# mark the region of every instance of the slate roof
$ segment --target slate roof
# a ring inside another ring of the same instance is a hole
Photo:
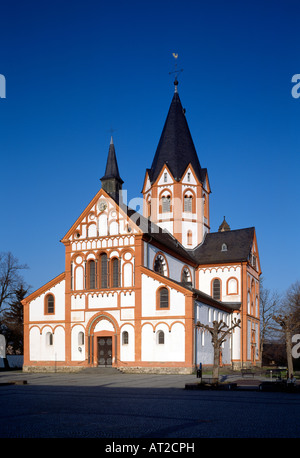
[[[152,222],[147,218],[142,215],[129,207],[123,203],[118,203],[119,206],[129,217],[141,230],[150,239],[159,243],[173,251],[179,255],[183,257],[192,264],[196,264],[192,254],[188,252],[172,234],[168,230],[164,229]]]
[[[205,264],[247,261],[252,246],[255,228],[251,227],[249,228],[211,233],[207,233],[202,244],[201,244],[193,250],[188,250],[198,265]],[[226,243],[227,250],[222,251],[222,245]]]
[[[165,123],[156,152],[150,169],[147,169],[151,183],[155,182],[165,163],[167,165],[175,180],[179,181],[182,177],[188,165],[191,164],[199,180],[203,183],[205,176],[205,169],[201,169],[200,163],[198,157],[192,138],[181,102],[177,91],[173,97]]]
[[[123,184],[123,181],[120,176],[116,157],[115,149],[112,137],[111,136],[111,141],[110,143],[107,161],[106,166],[105,175],[101,178],[101,182],[103,180],[113,179],[112,178],[116,179]]]

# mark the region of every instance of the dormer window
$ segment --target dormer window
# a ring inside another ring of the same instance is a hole
[[[228,248],[226,243],[223,243],[222,246],[221,251],[224,252],[228,250]]]

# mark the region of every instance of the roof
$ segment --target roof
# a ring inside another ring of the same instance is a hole
[[[120,182],[123,183],[123,181],[120,176],[116,157],[115,149],[112,137],[111,138],[108,155],[106,167],[105,174],[101,179],[101,181],[103,180],[115,178],[116,179]]]
[[[151,221],[147,218],[142,215],[129,207],[123,203],[118,202],[118,205],[128,216],[143,233],[145,235],[149,237],[149,239],[157,242],[163,245],[173,251],[175,256],[177,254],[182,257],[184,257],[188,261],[193,264],[195,264],[195,261],[193,257],[173,235],[167,230],[162,228]]]
[[[252,247],[254,236],[255,228],[253,227],[243,229],[223,231],[224,232],[207,233],[202,244],[197,247],[193,250],[189,250],[198,265],[205,264],[248,261],[247,260]]]
[[[175,180],[179,181],[182,177],[188,165],[191,164],[200,182],[203,182],[205,178],[205,171],[201,169],[200,163],[198,157],[187,122],[184,109],[183,108],[177,91],[175,91],[164,126],[156,152],[151,167],[148,172],[151,183],[155,182],[165,163],[167,165]]]

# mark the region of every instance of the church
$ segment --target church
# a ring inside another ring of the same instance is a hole
[[[152,163],[141,179],[143,202],[142,214],[129,207],[123,199],[123,181],[119,171],[114,143],[112,137],[109,145],[106,166],[99,190],[60,241],[65,245],[65,271],[28,296],[23,300],[24,314],[24,371],[78,371],[89,367],[112,366],[124,372],[191,373],[200,362],[205,366],[213,365],[213,348],[210,333],[196,325],[198,321],[208,325],[221,320],[230,328],[233,319],[241,319],[240,327],[236,327],[222,344],[219,364],[235,369],[262,364],[259,349],[260,322],[259,317],[259,281],[261,273],[255,227],[232,230],[224,218],[217,232],[210,232],[210,184],[207,169],[201,167],[181,102],[176,77],[173,96]]]

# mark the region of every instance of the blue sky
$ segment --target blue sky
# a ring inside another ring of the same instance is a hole
[[[100,179],[104,172],[112,127],[119,168],[129,199],[140,197],[145,171],[151,165],[173,94],[173,76],[168,75],[174,68],[173,52],[179,53],[178,67],[184,69],[179,78],[179,92],[202,167],[207,167],[212,191],[210,202],[211,230],[216,232],[225,215],[232,229],[255,226],[256,230],[265,286],[280,292],[299,279],[299,165],[299,128],[300,100],[292,97],[292,75],[300,73],[299,2],[291,0],[213,1],[84,1],[12,1],[1,4],[0,55],[0,73],[6,77],[6,99],[0,99],[1,209],[1,232],[0,251],[10,251],[30,268],[23,275],[34,290],[64,271],[64,246],[59,242],[101,186]]]

